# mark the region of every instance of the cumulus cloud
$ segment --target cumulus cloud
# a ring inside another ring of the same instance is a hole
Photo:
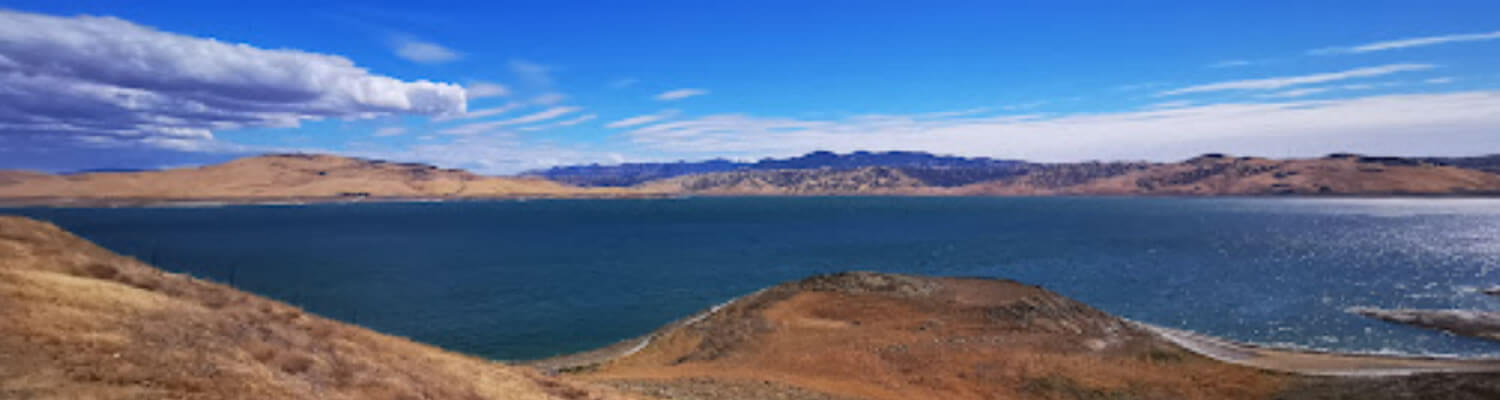
[[[190,142],[211,142],[213,131],[252,127],[292,127],[303,121],[330,118],[364,118],[397,113],[439,115],[462,113],[465,109],[465,90],[457,85],[424,81],[407,82],[371,73],[343,57],[292,50],[271,50],[164,32],[114,17],[60,17],[0,10],[0,133],[12,135],[99,137],[181,147]]]
[[[1308,53],[1318,55],[1343,54],[1354,54],[1392,50],[1460,42],[1484,41],[1500,39],[1500,31],[1486,33],[1458,34],[1410,38],[1377,42],[1359,45],[1343,47],[1334,47],[1312,50]]]
[[[696,96],[705,95],[709,93],[707,90],[687,88],[683,89],[672,90],[658,94],[655,99],[663,101],[669,101],[682,99]]]
[[[449,62],[459,59],[460,55],[456,52],[438,44],[416,39],[405,35],[392,38],[392,46],[397,56],[413,62],[433,64]]]
[[[498,128],[544,121],[582,110],[580,107],[566,106],[548,108],[539,112],[505,120],[484,122],[468,124],[442,130],[438,133],[453,135],[471,135],[488,132]]]
[[[497,97],[509,95],[510,91],[508,87],[500,84],[489,82],[477,81],[479,82],[473,82],[466,86],[467,98],[471,100],[489,97]]]
[[[930,120],[904,115],[874,115],[828,120],[761,117],[727,114],[654,124],[625,132],[630,142],[656,152],[715,155],[786,156],[821,149],[839,151],[870,150],[920,150],[961,155],[1019,158],[1041,161],[1075,161],[1093,159],[1184,159],[1200,153],[1229,151],[1264,156],[1313,156],[1328,152],[1349,151],[1399,155],[1468,154],[1477,149],[1500,147],[1500,137],[1492,129],[1500,123],[1500,90],[1457,93],[1384,95],[1332,100],[1217,104],[1096,114],[983,116]]]
[[[1192,86],[1161,92],[1157,96],[1165,96],[1196,93],[1237,90],[1269,90],[1301,85],[1321,83],[1342,80],[1379,76],[1402,72],[1427,70],[1437,67],[1429,64],[1391,64],[1380,66],[1359,68],[1338,72],[1324,73],[1308,75],[1232,81]]]
[[[606,128],[622,128],[647,124],[659,121],[676,115],[680,111],[673,109],[669,109],[657,113],[635,116],[619,120],[606,124]]]

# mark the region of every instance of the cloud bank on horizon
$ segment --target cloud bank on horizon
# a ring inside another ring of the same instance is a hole
[[[957,155],[1053,161],[1104,159],[1171,160],[1212,151],[1284,157],[1347,151],[1401,155],[1465,155],[1500,147],[1500,74],[1493,73],[1499,52],[1418,53],[1500,43],[1500,32],[1480,31],[1369,40],[1360,44],[1330,47],[1308,42],[1270,57],[1200,56],[1194,62],[1163,61],[1152,66],[1198,72],[1136,78],[1101,66],[1069,65],[1118,80],[1089,89],[1051,90],[1019,98],[1007,89],[1035,82],[952,78],[938,72],[917,74],[953,88],[904,96],[835,93],[838,76],[813,75],[793,81],[740,69],[741,76],[713,76],[712,57],[694,56],[703,68],[654,75],[631,64],[538,61],[537,48],[479,48],[483,43],[431,40],[445,36],[402,25],[376,32],[373,47],[385,52],[347,55],[285,47],[221,41],[214,32],[175,33],[117,17],[0,10],[0,161],[0,167],[57,170],[191,164],[257,152],[306,151],[425,162],[492,173],[510,173],[562,164],[788,156],[815,150],[917,150]],[[898,93],[916,83],[897,81],[872,93]],[[891,73],[877,67],[850,73]],[[372,72],[371,63],[398,74]]]

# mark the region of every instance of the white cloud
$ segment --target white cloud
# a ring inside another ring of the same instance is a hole
[[[1300,85],[1320,83],[1357,78],[1372,77],[1402,72],[1426,70],[1436,67],[1429,64],[1392,64],[1380,66],[1360,68],[1337,72],[1307,75],[1223,82],[1193,86],[1162,92],[1157,96],[1164,96],[1195,93],[1236,90],[1268,90]]]
[[[407,82],[371,73],[343,57],[293,50],[272,50],[164,32],[117,18],[84,16],[66,18],[0,10],[0,72],[0,131],[5,135],[98,136],[180,147],[184,140],[212,141],[213,131],[253,127],[293,127],[305,120],[333,118],[366,118],[397,113],[439,115],[462,113],[465,109],[465,90],[457,85],[424,81]]]
[[[1293,98],[1328,92],[1334,89],[1333,88],[1323,87],[1317,88],[1303,88],[1265,94],[1257,96],[1263,98]]]
[[[635,116],[619,120],[606,124],[606,128],[620,128],[647,124],[659,121],[676,115],[680,111],[673,109],[669,109],[657,113]]]
[[[543,87],[552,85],[551,71],[550,67],[537,63],[525,60],[516,59],[509,62],[509,66],[513,73],[522,81],[534,86]]]
[[[449,62],[459,59],[460,55],[456,52],[438,44],[421,40],[405,35],[398,35],[392,39],[391,44],[397,56],[413,62],[433,64]]]
[[[579,117],[563,121],[557,122],[556,125],[559,126],[571,126],[575,125],[592,120],[597,118],[597,114],[588,114]]]
[[[1191,106],[1197,103],[1192,101],[1182,100],[1177,101],[1171,101],[1149,104],[1141,107],[1145,109],[1162,109],[1181,108]]]
[[[453,135],[470,135],[488,132],[496,128],[544,121],[581,110],[581,107],[564,106],[550,108],[539,112],[506,120],[485,122],[468,124],[442,130],[438,133]]]
[[[484,174],[506,174],[559,165],[595,163],[618,163],[626,159],[623,155],[616,152],[596,150],[588,147],[559,145],[554,143],[528,141],[516,134],[499,134],[493,135],[462,137],[447,143],[428,142],[397,150],[377,150],[358,152],[351,155],[390,160],[421,162],[456,168],[462,168]]]
[[[510,94],[509,88],[503,85],[495,83],[478,81],[470,83],[466,88],[467,94],[467,98],[470,100],[489,97],[496,97],[505,96]]]
[[[1377,42],[1347,47],[1333,47],[1313,50],[1308,53],[1317,55],[1340,54],[1352,54],[1373,52],[1460,42],[1484,41],[1500,39],[1500,31],[1486,33],[1460,34],[1411,38]]]
[[[517,102],[510,102],[500,106],[468,111],[460,114],[446,115],[434,118],[435,121],[463,120],[483,118],[502,114],[527,106],[526,104]]]
[[[1134,91],[1147,89],[1164,86],[1167,83],[1161,82],[1145,82],[1141,83],[1129,84],[1112,87],[1111,90],[1118,91]]]
[[[784,156],[820,149],[838,151],[871,150],[918,150],[961,155],[1028,159],[1039,161],[1075,161],[1093,159],[1182,159],[1206,152],[1227,152],[1274,157],[1313,156],[1329,152],[1346,151],[1402,155],[1473,153],[1474,149],[1500,148],[1500,137],[1492,129],[1500,123],[1500,90],[1444,94],[1384,95],[1335,100],[1216,104],[1168,109],[1056,116],[1028,115],[965,118],[925,121],[910,116],[882,115],[830,120],[755,117],[742,115],[715,115],[645,126],[625,133],[629,141],[652,151],[678,154]]]
[[[673,90],[661,93],[654,97],[656,100],[667,101],[677,100],[690,97],[704,95],[710,93],[706,90],[688,88],[682,89]]]
[[[1243,60],[1238,59],[1234,60],[1227,60],[1221,61],[1214,63],[1208,65],[1209,68],[1228,68],[1248,66],[1254,64],[1254,62],[1247,60]]]
[[[407,132],[406,128],[402,127],[385,127],[378,129],[374,132],[374,136],[380,137],[384,137],[395,136],[401,135]]]
[[[539,95],[531,99],[531,103],[539,105],[553,105],[561,102],[567,99],[567,96],[561,93],[552,92]]]
[[[1457,78],[1449,77],[1439,77],[1437,78],[1432,78],[1424,80],[1423,82],[1429,84],[1445,84],[1455,82]]]

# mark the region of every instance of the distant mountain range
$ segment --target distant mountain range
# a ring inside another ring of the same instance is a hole
[[[1273,159],[1207,154],[1180,162],[1112,162],[1034,163],[1012,160],[942,156],[916,152],[816,152],[798,157],[747,162],[719,161],[559,167],[518,177],[483,176],[465,171],[412,163],[397,163],[327,155],[289,154],[249,157],[217,165],[149,171],[88,172],[58,175],[27,171],[0,171],[0,204],[143,204],[178,201],[247,202],[307,201],[360,201],[368,199],[596,198],[603,197],[888,195],[915,196],[1089,196],[1093,195],[1150,196],[1225,196],[1298,195],[1332,196],[1441,195],[1500,196],[1500,156],[1445,158],[1409,158],[1335,154],[1311,159]]]
[[[560,182],[581,186],[633,186],[651,181],[688,175],[737,171],[756,171],[822,169],[848,170],[869,167],[886,167],[897,168],[925,177],[928,182],[940,182],[944,186],[975,182],[1013,175],[1017,168],[1028,164],[1022,161],[934,155],[929,153],[905,151],[875,152],[859,151],[847,154],[838,154],[826,151],[815,151],[802,156],[782,159],[767,158],[756,162],[741,162],[722,159],[694,162],[681,161],[669,163],[631,163],[616,165],[591,165],[563,166],[523,173],[522,175],[541,177]]]

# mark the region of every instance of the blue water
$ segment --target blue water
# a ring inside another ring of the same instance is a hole
[[[1451,199],[890,198],[707,198],[679,200],[573,200],[188,208],[64,209],[29,208],[0,210],[50,220],[114,250],[178,271],[226,282],[336,318],[464,352],[500,359],[528,359],[593,348],[647,332],[659,325],[764,286],[819,273],[856,269],[937,275],[1007,277],[1041,285],[1125,317],[1247,341],[1349,351],[1500,357],[1500,344],[1364,319],[1342,311],[1349,306],[1458,308],[1500,311],[1500,299],[1476,294],[1476,289],[1500,283],[1500,200]]]

